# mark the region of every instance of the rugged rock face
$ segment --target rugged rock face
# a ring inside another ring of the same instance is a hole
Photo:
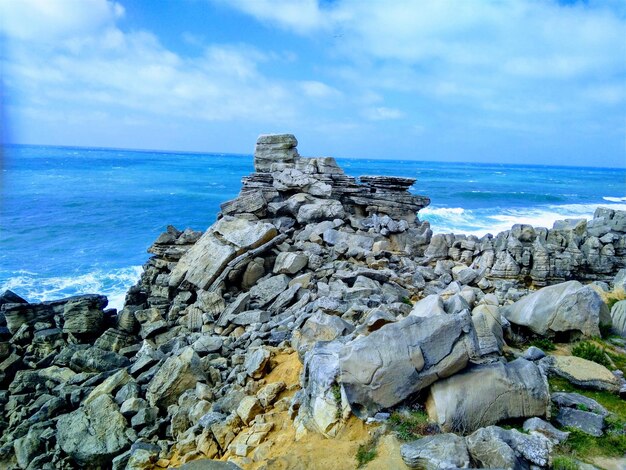
[[[551,444],[568,437],[536,417],[549,415],[550,401],[545,376],[557,375],[579,385],[617,392],[624,384],[608,369],[580,358],[555,358],[530,347],[522,358],[508,363],[502,353],[523,328],[540,337],[573,332],[594,337],[609,318],[601,293],[609,287],[597,281],[593,289],[574,280],[531,293],[531,288],[570,279],[605,281],[626,265],[626,215],[600,208],[592,221],[559,221],[551,230],[519,225],[497,236],[433,235],[428,224],[415,216],[430,200],[410,193],[414,179],[375,176],[349,177],[332,158],[302,158],[294,135],[261,135],[255,151],[255,172],[244,179],[240,196],[223,204],[217,221],[205,233],[169,227],[148,250],[152,255],[139,282],[128,293],[122,311],[106,310],[106,298],[95,294],[33,305],[10,291],[0,295],[0,453],[0,467],[48,469],[98,468],[131,469],[186,468],[197,459],[231,459],[245,469],[286,463],[276,456],[272,434],[290,427],[299,440],[314,432],[336,439],[355,417],[383,423],[395,408],[429,397],[429,412],[442,428],[473,432],[466,437],[446,433],[403,446],[402,456],[408,465],[549,467]],[[577,409],[574,398],[553,400],[559,420],[595,432],[602,413]],[[508,418],[533,417],[529,435],[490,426]],[[613,329],[624,332],[624,307],[618,302],[612,312]],[[289,355],[302,369],[301,379],[281,361]],[[206,469],[221,465],[207,460]],[[618,275],[615,286],[624,284]]]

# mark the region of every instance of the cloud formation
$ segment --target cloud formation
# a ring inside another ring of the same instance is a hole
[[[541,162],[548,151],[570,152],[576,146],[586,152],[602,143],[604,154],[620,165],[626,92],[626,7],[621,2],[577,2],[565,4],[553,1],[460,2],[456,0],[386,2],[294,0],[212,0],[220,10],[258,23],[261,29],[284,37],[281,47],[242,32],[236,42],[207,42],[202,31],[189,31],[181,24],[178,34],[187,51],[165,46],[159,31],[124,26],[129,6],[122,0],[0,0],[0,33],[8,46],[2,56],[7,111],[16,123],[16,140],[46,140],[45,126],[62,121],[78,125],[76,132],[95,134],[94,123],[116,130],[102,133],[99,142],[126,129],[142,129],[134,144],[131,138],[110,144],[150,147],[149,136],[165,128],[186,127],[183,139],[191,139],[188,149],[205,144],[191,129],[224,129],[225,125],[252,131],[287,130],[341,144],[337,151],[345,154],[403,156],[417,144],[436,157],[464,159],[460,152],[475,160],[486,146],[521,145]],[[376,142],[364,143],[374,132],[381,136]],[[69,128],[61,136],[71,140]]]

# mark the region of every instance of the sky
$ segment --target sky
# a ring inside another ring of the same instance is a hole
[[[284,132],[296,134],[301,155],[348,157],[626,167],[626,3],[622,0],[557,1],[553,0],[379,0],[0,0],[2,139],[6,143],[89,146],[251,154],[258,134]]]

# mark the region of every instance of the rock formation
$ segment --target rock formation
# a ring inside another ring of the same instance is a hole
[[[604,367],[579,358],[549,356],[535,347],[510,363],[503,355],[507,343],[526,335],[551,338],[598,335],[606,322],[623,335],[625,320],[623,301],[609,311],[602,297],[619,269],[626,267],[626,213],[599,208],[592,221],[560,221],[551,229],[518,225],[496,236],[435,235],[416,215],[430,200],[409,191],[415,179],[372,176],[350,177],[330,158],[300,158],[294,135],[260,136],[255,151],[255,173],[245,178],[239,196],[222,204],[218,220],[204,233],[170,227],[148,248],[151,256],[137,285],[129,289],[122,311],[106,310],[106,298],[95,294],[33,305],[10,291],[0,295],[0,408],[0,467],[37,469],[60,468],[191,468],[197,459],[232,459],[227,468],[257,468],[281,461],[270,437],[287,426],[299,440],[314,432],[334,439],[354,416],[375,423],[386,422],[391,411],[426,397],[433,425],[458,434],[439,434],[403,446],[400,454],[409,467],[442,465],[526,468],[548,468],[553,445],[568,436],[540,418],[550,418],[551,399],[546,376],[558,376],[580,386],[618,392],[623,380]],[[606,414],[590,402],[588,411],[579,410],[575,398],[552,395],[557,421],[594,433],[603,432]],[[493,426],[509,418],[527,418],[528,434]],[[283,357],[295,357],[302,371],[299,381]],[[617,287],[623,285],[623,275],[614,279]]]

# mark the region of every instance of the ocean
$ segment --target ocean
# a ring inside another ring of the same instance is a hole
[[[10,289],[30,301],[52,300],[82,293],[101,293],[109,296],[110,307],[121,308],[126,290],[139,279],[142,264],[149,258],[146,250],[167,225],[204,230],[214,222],[220,203],[237,196],[241,178],[253,171],[253,156],[212,153],[191,153],[41,146],[6,146],[1,163],[0,188],[0,291]],[[411,191],[429,196],[432,204],[419,213],[420,220],[429,220],[435,233],[495,234],[521,222],[550,228],[555,220],[566,218],[591,218],[595,209],[600,206],[626,210],[626,169],[588,168],[388,160],[338,159],[339,163],[349,175],[391,175],[418,178]]]

